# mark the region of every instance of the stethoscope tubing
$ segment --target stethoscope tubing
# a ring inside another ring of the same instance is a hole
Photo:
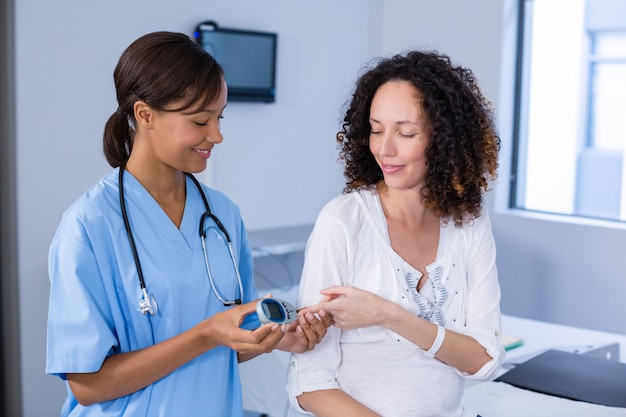
[[[132,231],[130,225],[129,219],[126,208],[124,190],[123,181],[123,177],[125,169],[125,163],[119,169],[118,179],[119,183],[119,196],[121,212],[133,256],[137,271],[141,290],[146,294],[146,287],[142,269]]]
[[[200,183],[191,173],[185,173],[192,181],[198,190],[203,201],[206,211],[200,218],[199,233],[202,245],[207,273],[209,277],[210,286],[216,297],[225,306],[230,306],[242,303],[244,291],[242,282],[232,246],[230,236],[220,220],[212,212],[205,194]],[[210,217],[216,224],[225,237],[230,256],[237,278],[240,294],[240,298],[230,301],[223,298],[217,288],[214,282],[209,264],[205,240],[207,235],[204,229],[204,224],[207,217]],[[142,297],[139,302],[140,306],[140,310],[144,315],[148,313],[155,315],[157,310],[156,301],[152,296],[148,294],[144,277],[129,219],[125,202],[123,179],[126,164],[122,164],[119,168],[118,180],[119,182],[119,196],[121,212],[127,234],[138,276]]]

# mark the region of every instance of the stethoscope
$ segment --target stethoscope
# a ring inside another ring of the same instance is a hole
[[[191,179],[201,195],[206,211],[201,217],[199,227],[199,231],[204,255],[205,265],[212,290],[218,300],[225,306],[231,306],[237,304],[241,304],[244,296],[242,280],[238,269],[233,250],[230,237],[226,229],[216,215],[212,213],[205,194],[198,180],[191,173],[184,173]],[[228,300],[221,295],[214,282],[209,262],[206,244],[206,232],[204,229],[204,223],[207,218],[212,219],[223,234],[237,278],[238,282],[240,297],[233,300]],[[119,167],[119,195],[121,211],[138,275],[139,282],[142,292],[142,296],[139,302],[139,309],[144,315],[148,313],[153,316],[158,313],[158,306],[155,298],[153,294],[148,293],[130,224],[126,209],[124,194],[123,177],[125,169],[125,164]]]

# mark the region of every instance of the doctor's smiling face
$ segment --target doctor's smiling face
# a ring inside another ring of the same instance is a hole
[[[370,120],[371,129],[369,140],[369,148],[381,169],[385,183],[389,188],[408,189],[415,189],[419,192],[423,186],[427,170],[427,160],[425,152],[430,140],[427,117],[421,105],[420,95],[412,84],[407,81],[390,81],[381,85],[373,97],[370,109]]]
[[[168,105],[162,110],[156,110],[141,101],[136,103],[136,111],[138,122],[137,136],[143,136],[143,140],[149,149],[149,153],[155,162],[176,170],[193,173],[201,172],[206,168],[208,159],[211,155],[213,147],[223,141],[223,137],[221,133],[221,121],[227,102],[227,91],[226,82],[222,80],[220,92],[214,100],[204,107],[200,104],[181,109],[186,105],[187,99],[176,101]]]

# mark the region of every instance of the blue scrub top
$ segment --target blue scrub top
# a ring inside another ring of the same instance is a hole
[[[158,304],[158,315],[143,315],[137,307],[142,294],[134,261],[121,214],[118,190],[118,168],[97,183],[65,212],[52,242],[49,253],[50,301],[49,306],[46,372],[64,379],[66,373],[97,372],[108,355],[140,349],[165,340],[193,327],[205,319],[227,308],[213,294],[208,280],[199,232],[199,221],[206,209],[199,192],[191,180],[187,178],[187,197],[181,225],[178,229],[143,186],[127,171],[124,176],[125,202],[148,292],[154,295]],[[226,347],[216,347],[193,360],[157,382],[137,392],[119,399],[84,407],[77,403],[68,386],[68,395],[60,416],[243,416],[237,353]],[[253,263],[245,229],[238,207],[222,193],[203,186],[212,211],[221,221],[229,233],[243,283],[246,303],[258,297],[253,280]],[[223,296],[233,300],[239,285],[229,256],[211,258],[214,282]]]

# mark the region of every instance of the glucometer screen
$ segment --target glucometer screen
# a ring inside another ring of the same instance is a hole
[[[260,299],[256,305],[256,313],[261,323],[272,323],[287,324],[291,323],[297,319],[297,311],[291,304],[283,300],[268,298],[264,299]]]
[[[278,303],[272,302],[267,302],[263,304],[265,308],[268,313],[269,313],[268,316],[273,319],[277,319],[281,320],[285,317],[284,316],[283,312]]]

